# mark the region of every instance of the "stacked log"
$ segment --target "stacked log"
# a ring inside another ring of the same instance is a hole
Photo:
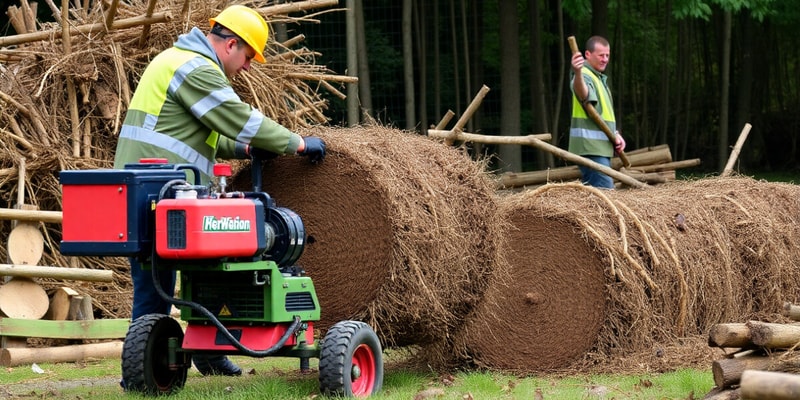
[[[727,356],[712,363],[713,377],[716,387],[705,399],[759,399],[763,400],[794,399],[800,398],[800,352],[796,351],[800,341],[800,323],[796,322],[783,323],[765,322],[752,320],[745,323],[728,323],[713,325],[709,332],[709,346],[722,348],[727,352]],[[800,307],[785,302],[783,314],[793,321],[800,321]]]
[[[44,278],[60,280],[80,280],[96,282],[108,282],[112,280],[113,271],[53,266],[38,266],[44,250],[44,242],[39,225],[40,221],[34,222],[39,213],[35,208],[21,203],[12,215],[22,216],[21,220],[13,220],[14,226],[8,238],[8,259],[11,264],[0,264],[0,277],[5,277],[0,287],[0,364],[7,367],[38,362],[78,361],[87,358],[115,357],[121,353],[121,341],[117,340],[44,348],[28,347],[28,338],[99,339],[118,339],[124,337],[128,320],[94,320],[92,298],[63,282],[49,292],[34,279]]]
[[[618,157],[612,158],[611,168],[644,183],[651,184],[660,184],[676,180],[676,170],[682,168],[689,168],[700,164],[700,159],[694,159],[675,161],[667,144],[649,147],[634,150],[626,153],[631,164],[630,168],[622,169],[622,160]],[[503,189],[521,187],[534,187],[549,183],[565,182],[580,179],[581,174],[577,165],[568,166],[537,171],[514,173],[506,173],[500,176],[497,187]],[[615,177],[615,184],[620,187],[625,183]]]

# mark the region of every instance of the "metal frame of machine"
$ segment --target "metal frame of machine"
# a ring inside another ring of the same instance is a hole
[[[182,320],[187,323],[185,331],[176,319],[164,314],[149,314],[132,321],[123,345],[122,370],[126,391],[155,395],[172,393],[184,386],[193,354],[223,354],[259,357],[275,356],[300,358],[300,370],[309,370],[309,358],[319,358],[320,391],[327,395],[367,396],[380,390],[383,378],[382,348],[375,332],[365,323],[358,321],[341,321],[330,328],[321,342],[315,339],[314,323],[320,319],[320,307],[312,281],[296,263],[304,249],[306,233],[301,218],[291,210],[277,206],[268,194],[261,191],[260,164],[256,159],[252,167],[254,188],[253,192],[226,192],[226,178],[232,173],[229,164],[218,164],[215,168],[216,181],[210,186],[199,185],[197,169],[190,165],[172,165],[163,160],[143,160],[119,170],[108,169],[61,171],[63,222],[61,254],[79,256],[125,256],[134,258],[152,271],[155,286],[161,297],[180,308]],[[165,293],[159,280],[158,270],[180,271],[180,299]],[[194,185],[187,181],[188,171],[195,177]]]

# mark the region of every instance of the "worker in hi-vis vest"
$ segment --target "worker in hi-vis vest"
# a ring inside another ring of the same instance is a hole
[[[308,157],[312,163],[322,162],[325,155],[325,142],[319,137],[302,137],[279,124],[240,99],[233,89],[231,79],[240,72],[249,70],[252,62],[266,63],[263,53],[269,36],[268,24],[256,10],[240,5],[232,5],[210,20],[210,30],[206,35],[197,27],[179,37],[172,47],[158,54],[145,69],[130,103],[120,132],[113,167],[120,169],[143,158],[163,158],[172,164],[191,164],[197,167],[202,184],[210,183],[215,159],[242,159],[252,157],[265,158],[283,154],[296,154]],[[130,259],[133,284],[132,320],[150,313],[170,314],[171,305],[159,296],[149,271],[143,271],[138,260]],[[223,355],[194,355],[191,360],[203,375],[241,375],[242,370]],[[163,271],[160,279],[165,293],[174,295],[175,271]],[[189,181],[194,181],[194,176],[188,176]]]
[[[577,52],[572,55],[571,64],[573,76],[571,85],[573,97],[572,115],[568,150],[572,153],[582,156],[602,165],[610,167],[611,159],[615,152],[622,152],[625,148],[625,141],[617,129],[611,93],[607,85],[607,77],[604,73],[610,59],[610,45],[604,37],[592,36],[587,40],[584,54]],[[583,183],[594,187],[611,189],[615,186],[612,178],[601,172],[585,166],[579,166]],[[615,132],[615,142],[611,142],[606,134],[587,114],[583,106],[588,101],[596,110],[611,132]]]

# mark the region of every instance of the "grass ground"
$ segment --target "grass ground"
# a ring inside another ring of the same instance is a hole
[[[713,380],[709,366],[708,370],[685,369],[661,374],[619,375],[580,375],[565,377],[535,375],[522,377],[507,374],[486,372],[462,372],[444,375],[423,371],[412,371],[391,362],[386,364],[383,390],[374,399],[437,399],[566,399],[699,399],[713,388]],[[117,358],[80,363],[40,364],[41,372],[36,373],[30,365],[3,369],[0,373],[0,398],[21,399],[115,399],[121,396],[130,399],[143,399],[143,396],[126,394],[119,387],[120,366]],[[196,399],[308,399],[320,398],[316,370],[305,374],[298,372],[297,359],[258,359],[236,356],[232,358],[246,371],[242,377],[204,377],[195,370],[190,370],[185,387],[170,397],[175,400]],[[312,369],[317,366],[312,359]]]

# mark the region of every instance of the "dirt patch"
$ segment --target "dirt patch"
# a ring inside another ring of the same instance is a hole
[[[9,399],[22,398],[44,398],[59,397],[59,392],[63,390],[82,386],[87,387],[104,386],[119,386],[120,377],[102,377],[100,378],[91,378],[71,380],[53,381],[44,381],[28,383],[20,383],[0,387],[0,397]]]

